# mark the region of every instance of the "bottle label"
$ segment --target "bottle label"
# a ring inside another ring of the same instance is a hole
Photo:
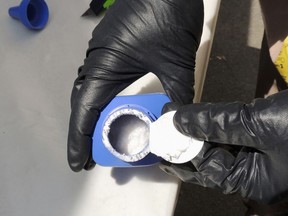
[[[279,54],[279,55],[274,63],[281,76],[282,76],[286,83],[288,84],[288,36],[287,36],[283,44],[282,49]]]

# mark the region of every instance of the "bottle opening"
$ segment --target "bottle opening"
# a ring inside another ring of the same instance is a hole
[[[104,124],[102,135],[102,139],[105,146],[113,155],[124,161],[130,162],[134,162],[140,160],[150,153],[149,146],[149,129],[153,119],[149,116],[150,112],[145,112],[134,108],[130,107],[125,108],[121,108],[109,114]]]

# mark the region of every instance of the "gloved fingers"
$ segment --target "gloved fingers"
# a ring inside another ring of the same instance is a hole
[[[193,59],[191,59],[190,66],[185,66],[180,64],[176,64],[176,62],[164,63],[161,68],[155,68],[156,72],[155,73],[159,78],[164,89],[167,95],[168,95],[172,102],[165,104],[162,110],[162,114],[173,110],[177,110],[181,105],[185,104],[189,104],[193,102],[194,94],[194,68]]]
[[[165,104],[162,109],[161,113],[164,114],[171,111],[176,111],[180,106],[180,104],[176,102],[169,102]]]
[[[268,175],[261,169],[261,165],[265,165],[265,159],[259,152],[241,151],[236,155],[231,154],[229,151],[220,147],[215,147],[215,144],[211,144],[206,142],[200,153],[190,162],[183,164],[178,164],[176,165],[165,162],[161,162],[160,168],[167,173],[178,177],[185,182],[196,184],[202,186],[220,190],[225,194],[230,194],[239,193],[243,197],[258,200],[261,195],[261,191],[263,191],[263,185],[257,183],[261,182],[262,175]]]
[[[177,111],[174,117],[174,124],[179,131],[187,135],[187,134],[197,139],[224,144],[227,143],[235,145],[245,146],[255,148],[259,150],[271,150],[275,149],[275,142],[285,142],[287,131],[287,124],[286,120],[288,117],[287,91],[283,91],[264,99],[255,99],[251,104],[246,104],[238,102],[230,103],[218,103],[214,104],[208,103],[193,104],[181,107]]]
[[[147,73],[147,69],[146,71],[138,60],[133,57],[113,49],[105,48],[98,48],[96,49],[87,51],[88,55],[85,60],[83,65],[78,69],[78,76],[74,83],[71,98],[71,106],[73,106],[74,101],[77,97],[77,95],[87,77],[90,79],[94,79],[105,80],[117,83],[117,82],[121,82],[126,86],[130,84],[139,78]]]
[[[88,171],[93,169],[96,165],[95,161],[93,160],[92,153],[92,148],[89,153],[89,156],[86,163],[83,168],[83,169]]]
[[[216,185],[221,189],[223,193],[227,194],[231,194],[236,192],[240,192],[243,197],[248,196],[249,192],[251,192],[247,186],[251,181],[256,179],[251,179],[258,175],[257,173],[257,168],[256,164],[257,156],[255,157],[256,152],[241,151],[236,155],[234,155],[227,150],[220,147],[214,147],[215,144],[205,142],[205,144],[200,153],[191,161],[199,173],[200,173],[204,176],[208,186],[210,185],[214,187]],[[250,174],[254,173],[255,176]],[[215,185],[211,184],[212,181]]]
[[[179,108],[174,117],[174,122],[175,126],[181,133],[192,136],[197,139],[211,142],[245,146],[262,149],[265,148],[260,135],[259,137],[259,129],[257,121],[254,117],[251,109],[246,104],[236,102],[234,103],[218,103],[214,104],[210,103],[203,103],[187,105]]]
[[[92,138],[98,117],[104,106],[108,104],[110,100],[114,97],[130,83],[128,83],[117,81],[101,80],[96,78],[86,77],[86,78],[81,87],[74,100],[71,113],[70,120],[68,138],[68,161],[70,166],[73,171],[79,171],[84,168],[89,169],[94,163],[91,157],[92,145]]]
[[[157,30],[157,39],[153,38],[151,45],[149,45],[149,53],[152,54],[147,56],[144,60],[147,69],[155,74],[159,78],[166,93],[173,102],[177,102],[182,105],[192,103],[194,98],[195,66],[196,55],[200,42],[203,28],[204,12],[203,0],[194,0],[190,2],[185,1],[180,1],[170,1],[163,3],[168,5],[169,11],[171,8],[171,13],[169,14],[169,18],[164,21],[164,26],[160,25],[160,31]],[[170,28],[166,28],[168,24]],[[166,17],[167,12],[165,14]]]
[[[179,103],[181,105],[185,104],[189,104],[193,102],[194,94],[194,68],[193,59],[191,59],[191,64],[188,66],[187,64],[184,68],[183,66],[185,65],[178,65],[177,62],[163,63],[160,68],[155,68],[154,72],[158,77],[166,93],[169,97],[171,101]]]
[[[70,104],[72,109],[73,105],[73,104],[75,100],[77,97],[77,95],[82,86],[83,83],[85,79],[85,75],[81,75],[82,68],[84,66],[81,66],[80,68],[79,66],[78,72],[78,76],[74,82],[72,91],[70,99]]]
[[[199,185],[203,187],[207,187],[217,189],[215,188],[219,189],[219,186],[204,175],[200,172],[197,171],[192,163],[190,162],[175,165],[166,161],[162,161],[159,166],[159,168],[169,175],[177,176],[179,178],[184,182]]]

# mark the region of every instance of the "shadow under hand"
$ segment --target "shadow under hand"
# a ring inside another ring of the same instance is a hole
[[[175,177],[171,176],[170,176],[165,173],[159,168],[157,164],[152,166],[129,168],[112,168],[111,175],[115,180],[118,185],[122,185],[126,184],[131,181],[133,180],[131,179],[137,178],[145,181],[156,182],[167,183],[171,183],[177,181]]]

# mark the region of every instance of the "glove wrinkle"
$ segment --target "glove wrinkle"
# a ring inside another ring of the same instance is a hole
[[[256,137],[255,133],[254,132],[252,127],[250,127],[251,123],[251,118],[252,120],[250,113],[247,109],[248,109],[246,105],[244,103],[243,108],[240,112],[240,116],[241,116],[240,118],[242,123],[244,127],[247,131],[250,136]]]
[[[88,170],[95,166],[91,155],[93,134],[99,114],[112,99],[122,90],[149,72],[154,73],[159,79],[165,91],[171,100],[185,105],[192,102],[194,95],[193,89],[196,52],[200,43],[202,32],[204,16],[204,6],[202,0],[172,0],[168,1],[150,0],[145,1],[133,0],[122,0],[116,2],[109,8],[101,21],[93,31],[92,35],[83,65],[79,67],[78,74],[71,95],[71,112],[68,137],[68,161],[72,170],[79,171],[84,168]]]
[[[186,105],[177,109],[174,118],[174,123],[177,129],[182,133],[187,134],[197,139],[206,139],[203,149],[192,161],[197,171],[187,173],[177,170],[177,175],[181,175],[181,178],[192,183],[219,189],[226,194],[240,193],[242,197],[256,201],[262,204],[274,204],[288,198],[288,171],[287,167],[288,155],[288,129],[287,125],[288,113],[288,90],[273,95],[265,99],[256,99],[250,104],[244,104],[240,102],[230,103],[221,103],[213,104],[205,103]],[[224,148],[225,143],[230,148]],[[242,147],[239,151],[239,146],[244,146]]]

